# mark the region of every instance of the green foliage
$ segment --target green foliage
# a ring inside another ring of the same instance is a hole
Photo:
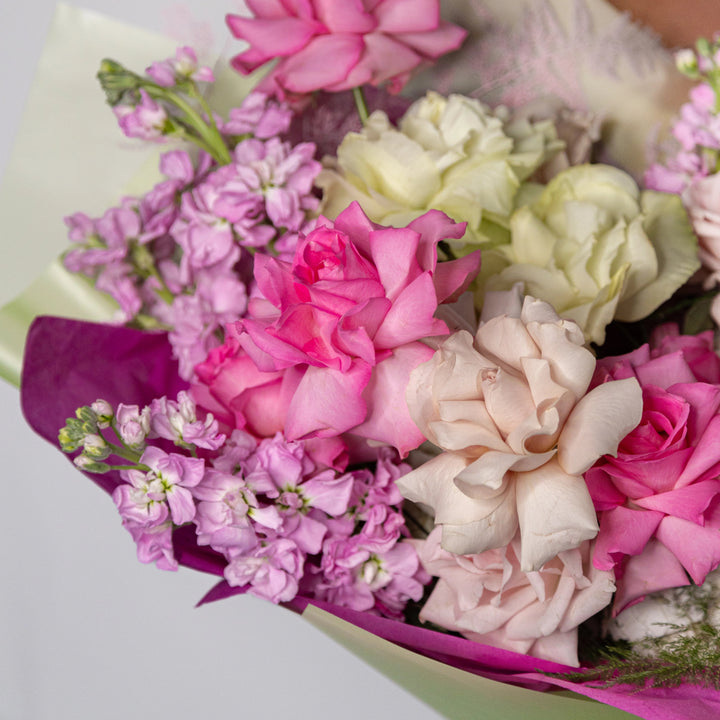
[[[671,688],[686,684],[691,684],[720,690],[720,629],[709,622],[711,606],[717,600],[712,591],[702,586],[694,587],[684,589],[682,611],[688,619],[688,624],[667,624],[668,634],[657,638],[648,638],[632,644],[623,641],[608,645],[600,651],[598,664],[592,668],[574,673],[557,675],[576,682],[595,682],[604,687],[622,684],[633,685],[641,689],[657,687]],[[691,623],[690,618],[699,618],[695,621]]]

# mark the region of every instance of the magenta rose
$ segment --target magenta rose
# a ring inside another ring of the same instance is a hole
[[[258,86],[260,91],[281,96],[306,94],[318,90],[337,92],[368,84],[377,86],[387,82],[392,92],[398,92],[408,79],[410,72],[425,61],[435,59],[459,47],[467,34],[463,29],[440,19],[439,0],[295,0],[247,0],[246,5],[255,17],[250,18],[229,14],[226,22],[235,37],[247,41],[251,47],[232,59],[233,68],[246,75],[274,58],[280,60]]]
[[[194,393],[199,402],[221,419],[265,436],[281,428],[289,439],[332,438],[351,432],[353,436],[396,447],[403,456],[425,440],[410,416],[403,396],[410,372],[434,353],[422,339],[449,333],[445,323],[434,317],[438,304],[455,300],[478,272],[480,258],[477,252],[455,261],[437,263],[437,242],[463,237],[465,227],[438,211],[430,211],[404,228],[386,228],[371,223],[356,202],[332,222],[320,217],[318,227],[300,240],[292,264],[266,255],[256,255],[254,272],[260,296],[250,300],[248,315],[234,326],[230,341],[196,369],[202,384]]]
[[[643,414],[641,422],[619,445],[617,457],[604,456],[584,475],[599,517],[600,529],[596,542],[594,564],[603,571],[615,568],[618,588],[613,609],[616,613],[652,592],[693,583],[701,584],[708,573],[720,564],[720,387],[718,383],[718,359],[712,349],[712,332],[696,336],[681,336],[673,329],[662,328],[652,347],[646,345],[627,355],[599,360],[592,384],[628,377],[636,377],[643,390]]]

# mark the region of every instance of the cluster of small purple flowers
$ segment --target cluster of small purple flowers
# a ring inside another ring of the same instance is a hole
[[[314,160],[315,146],[311,143],[290,144],[279,137],[288,130],[292,114],[286,106],[258,93],[251,93],[238,108],[232,109],[226,122],[205,111],[194,81],[212,82],[212,72],[199,66],[190,48],[180,48],[175,58],[152,64],[144,80],[113,62],[111,79],[132,85],[133,91],[116,96],[115,112],[126,135],[148,140],[177,136],[200,145],[197,161],[180,149],[163,154],[159,168],[166,178],[141,198],[127,198],[96,220],[80,212],[65,218],[74,247],[64,256],[67,269],[92,277],[97,288],[113,296],[120,308],[120,320],[144,327],[166,327],[184,379],[192,379],[195,365],[206,358],[208,351],[222,343],[224,325],[245,315],[252,252],[292,254],[299,234],[310,229],[309,214],[319,206],[312,187],[321,165]],[[185,119],[166,114],[178,104],[187,110]],[[195,113],[189,102],[196,97],[200,110]],[[188,130],[177,130],[184,122]]]
[[[331,525],[322,547],[322,556],[319,566],[311,566],[304,586],[314,597],[336,605],[346,606],[358,611],[369,611],[401,621],[407,599],[419,600],[423,594],[424,586],[431,580],[419,564],[415,548],[409,543],[398,541],[406,530],[404,518],[400,510],[402,497],[395,483],[396,479],[410,470],[409,466],[393,462],[391,450],[380,450],[375,472],[364,470],[353,473],[352,493],[346,514]]]
[[[718,116],[720,83],[720,36],[711,43],[704,39],[698,40],[697,51],[688,49],[676,53],[676,63],[679,70],[692,79],[703,81],[690,90],[690,100],[681,107],[679,116],[672,128],[672,133],[679,146],[669,153],[662,163],[653,163],[645,172],[645,185],[650,189],[666,192],[681,194],[697,180],[717,172],[720,165],[720,120]]]
[[[191,522],[195,525],[198,545],[208,546],[226,558],[225,577],[228,584],[277,603],[291,601],[297,594],[400,619],[408,599],[419,600],[429,579],[421,567],[413,545],[401,540],[408,535],[400,508],[402,500],[394,481],[410,469],[388,449],[382,450],[373,468],[342,472],[316,464],[301,441],[289,442],[280,434],[260,440],[237,429],[227,439],[211,415],[198,419],[194,402],[182,391],[175,402],[163,397],[143,408],[121,404],[115,409],[102,400],[80,410],[61,432],[61,444],[68,453],[83,448],[75,463],[92,473],[119,470],[120,482],[112,495],[127,530],[136,542],[139,560],[166,569],[177,569],[172,538],[174,528]],[[116,446],[102,434],[109,427],[121,442]],[[113,465],[103,462],[114,455],[130,464]],[[180,451],[167,451],[170,440]]]

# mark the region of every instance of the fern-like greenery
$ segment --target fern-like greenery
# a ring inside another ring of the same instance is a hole
[[[606,645],[598,654],[598,662],[594,667],[574,673],[557,675],[576,682],[595,681],[605,687],[622,684],[633,685],[639,689],[659,687],[671,688],[686,684],[692,684],[720,690],[720,629],[709,622],[712,604],[718,600],[715,594],[702,587],[683,588],[681,609],[688,620],[688,624],[663,624],[669,633],[661,637],[650,637],[632,644],[623,641]],[[678,600],[680,595],[676,594],[674,600]]]

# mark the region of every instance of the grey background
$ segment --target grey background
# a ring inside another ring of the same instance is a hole
[[[293,614],[251,597],[235,598],[195,610],[194,604],[214,582],[212,578],[185,570],[168,574],[137,562],[131,537],[122,529],[112,501],[74,470],[59,452],[31,433],[20,416],[17,390],[0,380],[0,471],[2,519],[0,530],[0,720],[97,720],[167,718],[194,720],[213,717],[346,719],[439,718],[434,712]],[[22,4],[0,0],[0,86],[3,90],[0,117],[0,174],[4,171],[34,71],[54,9],[54,0],[30,0]],[[227,38],[222,16],[238,6],[230,0],[187,0],[181,5],[158,0],[87,0],[81,5],[157,31],[168,28],[168,9],[174,10],[176,18],[190,12],[210,25],[219,39]],[[0,217],[2,257],[10,257],[13,244],[23,239],[3,236]]]

